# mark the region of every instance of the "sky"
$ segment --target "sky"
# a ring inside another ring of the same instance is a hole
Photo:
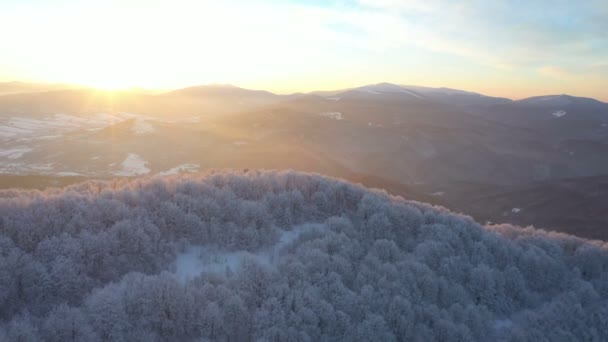
[[[247,88],[264,89],[280,93],[344,88],[382,82],[412,85],[443,86],[514,98],[563,93],[608,100],[608,0],[565,1],[515,0],[492,1],[482,0],[457,1],[427,0],[242,0],[207,1],[203,0],[113,0],[95,1],[73,0],[0,0],[0,81],[24,81],[70,83],[107,88],[141,87],[165,89],[212,83],[228,83]]]

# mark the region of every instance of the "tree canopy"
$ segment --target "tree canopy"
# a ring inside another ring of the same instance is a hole
[[[468,217],[336,179],[298,172],[249,171],[151,177],[111,181],[91,181],[62,189],[0,192],[0,340],[17,341],[328,341],[533,340],[608,340],[608,244],[569,236],[507,225],[482,226]],[[203,266],[195,276],[183,280],[176,276],[176,260],[192,247],[236,255],[239,263],[221,270]]]

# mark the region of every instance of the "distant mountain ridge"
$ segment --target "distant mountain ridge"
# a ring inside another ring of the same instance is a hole
[[[227,97],[244,96],[256,96],[279,97],[279,95],[263,90],[253,90],[242,88],[227,84],[215,84],[211,85],[203,85],[184,88],[170,91],[166,94],[189,96],[223,96]]]
[[[574,215],[547,210],[537,217],[531,209],[538,206],[536,194],[553,196],[553,203],[569,203],[573,196],[560,185],[566,179],[576,180],[574,188],[605,186],[594,179],[608,174],[608,104],[589,98],[560,95],[538,96],[516,101],[457,89],[378,83],[350,89],[284,95],[226,85],[196,86],[155,94],[132,91],[111,92],[85,88],[20,93],[0,96],[0,187],[60,185],[77,180],[146,174],[168,174],[191,170],[260,168],[312,171],[365,183],[421,201],[442,204],[485,220],[538,225],[545,228],[566,229],[587,237],[606,237],[608,233],[601,229],[603,222],[591,222],[586,212],[576,211]],[[606,204],[580,196],[575,201],[589,206],[592,213],[607,212]],[[533,196],[511,190],[528,188]],[[485,198],[500,198],[500,205],[495,201],[488,203]]]
[[[317,95],[323,97],[337,97],[341,94],[347,94],[351,92],[365,93],[373,95],[400,94],[404,96],[441,102],[443,96],[457,104],[465,98],[470,100],[475,98],[491,103],[502,104],[511,103],[534,106],[542,106],[572,103],[583,104],[608,105],[608,103],[592,98],[564,94],[548,95],[538,95],[516,100],[504,97],[490,96],[475,92],[445,87],[432,87],[416,85],[403,85],[386,82],[381,83],[369,84],[356,87],[332,90],[301,92],[286,94],[278,94],[267,90],[242,88],[231,84],[216,84],[198,85],[174,89],[159,93],[163,95],[201,96],[223,96],[227,97],[248,96],[261,96],[280,99],[309,95]],[[0,82],[0,96],[16,94],[71,89],[95,89],[90,87],[62,84],[31,83],[16,81]],[[125,93],[131,90],[124,90]]]

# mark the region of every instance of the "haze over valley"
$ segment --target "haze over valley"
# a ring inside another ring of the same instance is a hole
[[[161,175],[226,168],[290,169],[315,172],[344,178],[412,199],[437,204],[471,215],[483,222],[510,223],[566,232],[588,238],[606,238],[606,216],[602,215],[608,168],[608,104],[593,99],[562,95],[544,95],[515,101],[460,90],[381,83],[343,90],[281,95],[227,85],[198,86],[155,94],[132,91],[110,92],[84,88],[46,90],[39,92],[18,92],[0,97],[0,110],[3,114],[0,123],[0,180],[3,187],[40,188],[69,184],[87,179],[103,179],[143,175]]]

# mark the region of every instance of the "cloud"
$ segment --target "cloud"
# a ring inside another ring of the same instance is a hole
[[[551,78],[560,79],[561,79],[573,76],[571,75],[573,74],[564,69],[556,66],[544,66],[537,69],[540,74]]]
[[[471,58],[485,64],[496,65],[532,66],[544,63],[549,60],[559,62],[574,60],[591,63],[608,58],[608,22],[605,18],[608,12],[606,3],[601,1],[588,1],[584,3],[575,3],[568,1],[554,1],[549,5],[545,2],[534,2],[510,1],[506,2],[470,1],[465,3],[449,1],[431,0],[422,1],[416,0],[407,1],[385,0],[359,0],[356,12],[363,12],[385,18],[377,26],[368,28],[372,40],[378,39],[391,42],[389,46],[413,44],[430,50],[446,52]]]

